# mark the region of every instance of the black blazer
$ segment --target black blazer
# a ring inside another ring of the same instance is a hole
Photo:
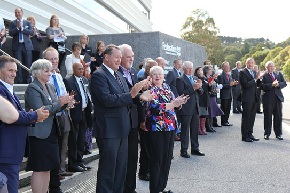
[[[232,97],[232,89],[230,85],[230,83],[232,80],[231,76],[229,74],[229,80],[227,79],[226,74],[225,72],[221,72],[223,73],[219,75],[217,79],[218,84],[222,84],[223,86],[221,90],[220,91],[220,99],[231,99]]]
[[[173,69],[169,71],[166,77],[166,82],[170,87],[171,91],[174,93],[175,97],[178,97],[178,92],[176,86],[176,80],[179,76],[178,72],[174,67]]]
[[[138,111],[137,109],[138,105],[141,105],[137,97],[135,97],[134,102],[130,107],[130,115],[131,127],[133,128],[137,128],[138,126],[138,119],[139,121],[138,115]],[[121,66],[118,71],[122,74],[125,79],[128,86],[129,90],[138,82],[137,73],[135,69],[133,68],[130,69],[130,72],[132,80],[132,84],[130,84],[130,83],[126,77],[126,76],[123,75],[123,70],[122,72]]]
[[[279,73],[276,73],[274,72],[275,79],[279,81],[279,86],[277,87],[273,87],[272,84],[272,79],[270,75],[271,74],[268,74],[264,75],[262,81],[261,85],[261,89],[264,91],[262,95],[262,99],[263,103],[267,103],[271,102],[274,97],[278,97],[278,99],[282,102],[284,102],[284,97],[282,91],[281,93],[281,89],[287,86],[286,82],[282,74],[278,72]]]
[[[76,79],[74,75],[71,76],[64,79],[64,83],[68,93],[70,93],[73,91],[75,91],[75,95],[74,97],[75,101],[79,102],[81,103],[75,104],[75,108],[70,109],[70,115],[73,123],[78,124],[80,123],[83,117],[82,116],[82,100],[86,100],[84,99],[82,99],[81,92],[78,84]],[[92,109],[90,96],[88,96],[88,103],[86,108],[85,109],[85,113],[86,117],[85,118],[87,122],[87,126],[90,127],[92,127],[92,117],[91,115]],[[89,83],[88,79],[86,77],[82,77],[87,93],[89,93],[89,90],[86,85],[90,84]]]
[[[257,92],[257,88],[260,84],[260,80],[255,81],[253,77],[247,68],[244,68],[244,70],[240,71],[239,76],[239,80],[241,87],[241,92],[240,96],[242,97],[239,97],[241,102],[248,102],[252,103],[257,102],[260,96],[259,96]],[[253,70],[254,76],[254,77],[256,76],[256,72],[254,71]]]
[[[232,71],[231,76],[233,80],[239,81],[239,72],[237,68],[236,68],[232,69]],[[239,94],[240,92],[241,87],[240,84],[238,84],[234,86],[233,85],[232,90],[233,94]]]
[[[99,69],[92,74],[91,79],[91,85],[92,99],[94,106],[95,121],[96,127],[96,132],[97,138],[120,138],[127,137],[131,128],[130,121],[129,110],[130,110],[129,106],[133,104],[133,101],[127,85],[126,81],[120,72],[116,72],[120,79],[123,86],[123,90],[114,77],[104,65],[103,63]]]
[[[203,93],[203,92],[202,88],[197,91],[195,91],[188,77],[184,74],[183,75],[176,79],[176,85],[179,96],[180,95],[184,94],[185,95],[189,95],[190,98],[188,100],[186,104],[182,105],[182,107],[179,111],[179,115],[185,115],[192,116],[196,111],[193,109],[197,109],[198,113],[199,111],[199,97],[198,95]],[[197,79],[196,77],[193,78]]]

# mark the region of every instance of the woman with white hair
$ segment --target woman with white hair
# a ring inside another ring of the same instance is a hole
[[[33,171],[31,179],[31,185],[33,193],[47,193],[50,179],[50,170],[55,169],[59,169],[60,163],[59,164],[58,134],[59,130],[55,114],[65,108],[67,103],[73,103],[73,97],[66,95],[58,98],[56,89],[53,84],[48,83],[51,75],[50,73],[52,66],[50,61],[43,59],[39,59],[33,63],[30,69],[33,77],[33,82],[29,84],[25,93],[25,107],[27,111],[37,109],[43,106],[49,111],[49,117],[42,122],[36,123],[34,127],[28,127],[29,145],[29,152],[26,170],[29,171]]]
[[[188,98],[187,96],[180,96],[175,99],[174,95],[167,84],[163,82],[164,78],[164,74],[163,69],[159,66],[153,66],[150,70],[150,76],[152,80],[152,86],[150,89],[150,93],[154,95],[154,99],[151,101],[146,103],[145,129],[148,133],[148,138],[150,146],[149,148],[150,172],[150,184],[149,188],[151,193],[160,193],[165,192],[172,193],[172,191],[166,189],[171,162],[172,157],[173,153],[173,149],[176,125],[176,116],[174,108],[179,108],[183,104],[185,104]]]

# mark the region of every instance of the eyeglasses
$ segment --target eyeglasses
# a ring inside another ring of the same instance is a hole
[[[165,74],[152,74],[152,76],[163,76]]]

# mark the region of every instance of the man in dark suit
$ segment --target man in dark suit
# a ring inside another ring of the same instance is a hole
[[[137,106],[138,104],[133,103],[131,107],[130,108],[130,114],[129,112],[130,117],[131,129],[129,133],[128,140],[128,156],[127,171],[125,184],[124,189],[124,193],[131,193],[135,192],[136,186],[136,176],[138,157],[138,129],[139,127]],[[126,80],[129,90],[138,82],[136,70],[132,67],[134,60],[134,53],[131,46],[127,44],[123,44],[119,46],[119,47],[122,53],[121,65],[118,71],[121,73]],[[135,102],[139,103],[139,101]]]
[[[255,120],[256,112],[256,108],[258,99],[257,86],[259,86],[260,82],[260,75],[256,73],[253,69],[255,62],[253,58],[248,58],[245,63],[246,67],[239,73],[239,80],[241,87],[241,99],[243,111],[242,114],[241,130],[242,136],[242,141],[249,142],[257,141],[260,139],[255,138],[253,135],[253,128]]]
[[[70,117],[72,122],[72,126],[69,132],[68,145],[68,170],[71,172],[80,172],[91,169],[91,167],[87,166],[83,163],[83,156],[85,144],[85,133],[87,128],[92,126],[92,122],[91,111],[92,111],[90,95],[86,85],[88,85],[88,80],[83,76],[84,70],[84,66],[80,63],[73,63],[73,75],[64,79],[64,83],[68,93],[75,92],[74,100],[80,103],[74,105],[75,107],[70,110]]]
[[[181,71],[182,61],[181,59],[175,59],[173,62],[174,68],[168,72],[167,76],[166,77],[166,82],[170,87],[171,90],[174,94],[176,98],[178,95],[178,93],[176,87],[176,80],[181,74],[180,69]]]
[[[232,87],[233,103],[233,113],[237,114],[242,113],[241,104],[242,103],[238,100],[239,94],[240,96],[241,89],[240,84],[235,84],[237,85]],[[232,69],[232,71],[231,76],[233,81],[239,81],[239,73],[242,69],[242,65],[241,61],[237,61],[236,63],[236,67]]]
[[[137,83],[129,90],[125,79],[118,70],[120,66],[122,55],[120,48],[114,45],[108,45],[104,53],[104,62],[99,69],[94,72],[91,77],[91,83],[92,99],[94,107],[96,130],[96,135],[100,158],[97,176],[97,182],[96,191],[99,193],[113,192],[111,193],[121,193],[123,192],[126,175],[128,152],[128,136],[131,129],[129,112],[130,114],[130,107],[133,103],[133,100],[138,100],[138,94],[144,85],[144,82],[149,80],[147,80]],[[149,96],[144,98],[145,94],[149,95],[148,91],[139,96],[143,100],[149,100]]]
[[[188,99],[186,104],[182,105],[182,107],[179,111],[179,117],[181,124],[181,132],[180,136],[181,140],[181,146],[180,155],[185,158],[189,158],[191,156],[187,152],[189,141],[189,137],[191,144],[191,154],[194,155],[202,156],[206,155],[199,150],[198,136],[199,114],[199,99],[198,95],[203,93],[201,80],[196,77],[192,76],[193,67],[193,63],[189,61],[185,61],[182,66],[183,68],[184,74],[176,79],[176,84],[177,90],[179,95],[189,95],[190,98]]]
[[[16,8],[15,11],[15,16],[17,19],[11,22],[9,28],[9,35],[13,37],[12,42],[12,48],[14,56],[17,59],[27,67],[30,68],[30,67],[32,63],[32,54],[33,46],[31,40],[29,36],[33,36],[34,32],[32,26],[30,22],[22,18],[23,14],[23,12],[22,8]],[[25,76],[23,78],[22,73],[22,69],[17,70],[17,77],[18,83],[30,83],[31,81],[30,75],[28,71],[24,71]]]
[[[18,193],[19,171],[22,161],[24,154],[26,139],[27,130],[27,126],[35,124],[37,122],[41,122],[49,116],[49,112],[42,107],[34,111],[28,112],[24,111],[17,96],[13,92],[13,88],[14,80],[16,76],[17,66],[15,61],[13,58],[6,56],[0,56],[0,95],[4,98],[11,102],[18,112],[19,116],[16,122],[10,124],[0,123],[0,171],[6,176],[8,180],[7,184],[9,193]]]
[[[219,75],[217,79],[218,83],[222,85],[222,89],[220,90],[221,108],[224,113],[224,115],[221,115],[221,122],[222,126],[233,126],[228,121],[230,113],[232,97],[232,86],[234,86],[239,83],[237,82],[239,81],[233,81],[229,74],[230,70],[230,66],[228,62],[223,62],[222,66],[221,66],[223,71],[222,74]]]
[[[273,62],[272,61],[268,61],[265,65],[267,72],[263,77],[262,81],[261,88],[264,92],[262,96],[263,107],[264,117],[264,140],[268,140],[271,133],[272,123],[272,114],[274,118],[273,120],[274,124],[274,132],[276,136],[277,139],[282,140],[283,140],[282,135],[282,102],[284,102],[284,98],[283,93],[280,91],[287,86],[286,82],[282,74],[278,72],[274,72],[275,68],[275,66]]]

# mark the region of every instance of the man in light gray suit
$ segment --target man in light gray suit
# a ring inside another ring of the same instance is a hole
[[[16,8],[15,10],[15,14],[16,20],[15,20],[10,23],[9,30],[9,35],[13,37],[12,42],[12,48],[14,56],[17,59],[27,67],[30,68],[30,67],[32,63],[32,54],[33,46],[29,36],[33,36],[34,32],[32,26],[30,22],[22,18],[23,14],[23,12],[22,8]],[[23,78],[22,73],[22,69],[17,70],[17,77],[18,83],[30,83],[31,81],[30,75],[29,72],[25,71],[25,75]]]

